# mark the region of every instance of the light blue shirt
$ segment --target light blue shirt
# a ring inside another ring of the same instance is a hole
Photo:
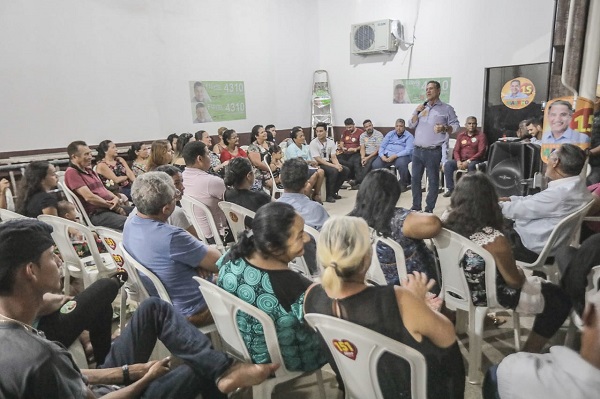
[[[386,134],[381,144],[378,152],[379,156],[389,156],[396,155],[397,157],[408,156],[412,156],[414,145],[414,136],[407,131],[404,131],[402,135],[397,134],[396,130],[392,130]]]
[[[284,192],[280,198],[276,201],[289,204],[303,217],[305,224],[315,229],[320,230],[329,217],[329,215],[322,205],[309,199],[306,195],[299,193],[290,193]]]
[[[291,143],[286,147],[285,156],[287,160],[299,157],[306,161],[310,161],[313,159],[310,154],[309,146],[305,144],[302,145],[302,148],[299,148],[295,143]]]
[[[208,247],[200,241],[181,228],[151,219],[141,218],[137,214],[126,221],[123,233],[123,245],[133,258],[157,275],[165,287],[172,301],[174,308],[185,317],[190,316],[206,308],[206,303],[198,289],[198,285],[191,277],[198,276],[197,271],[199,264],[208,252]],[[141,276],[143,282],[150,294],[157,296],[152,283],[147,277]]]
[[[509,201],[500,203],[504,217],[514,220],[514,227],[526,248],[539,254],[542,250],[552,231],[561,220],[580,208],[593,199],[593,195],[588,190],[583,180],[578,176],[574,176],[551,181],[547,189],[536,194],[528,196],[511,196]],[[570,231],[565,231],[559,238],[555,247],[556,249],[570,237]]]
[[[452,131],[456,131],[460,126],[454,108],[448,104],[442,102],[438,99],[431,107],[428,103],[423,111],[419,115],[417,121],[413,123],[411,118],[408,125],[409,129],[415,129],[415,138],[414,145],[421,147],[441,146],[447,139],[448,133],[434,133],[434,126],[439,123],[448,125],[452,127]]]
[[[528,98],[528,95],[522,92],[519,92],[515,95],[512,94],[514,93],[511,93],[503,97],[504,100],[519,99],[523,99]]]
[[[543,144],[563,144],[567,143],[574,144],[590,143],[590,137],[587,135],[574,130],[569,127],[559,138],[555,138],[551,131],[545,132],[543,135],[541,142]]]

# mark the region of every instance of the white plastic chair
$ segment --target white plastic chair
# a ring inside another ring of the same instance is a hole
[[[216,224],[209,208],[201,202],[189,196],[184,194],[180,202],[183,210],[188,218],[192,223],[200,239],[206,243],[208,243],[207,238],[204,234],[197,218],[205,217],[207,221],[215,242],[214,246],[222,253],[225,253],[225,247],[221,239],[219,230]]]
[[[272,363],[279,363],[280,367],[275,372],[275,377],[268,379],[261,384],[253,386],[253,397],[262,399],[271,398],[275,386],[306,374],[298,371],[289,371],[285,366],[279,345],[273,320],[265,312],[207,281],[198,277],[193,277],[199,284],[199,288],[208,305],[222,339],[229,345],[248,363],[253,363],[237,324],[236,317],[238,311],[243,311],[256,319],[261,323],[264,333],[266,346]],[[315,370],[320,391],[321,398],[325,398],[321,369]]]
[[[93,231],[95,230],[95,227],[91,221],[82,203],[77,195],[64,184],[64,179],[62,184],[59,180],[58,186],[64,193],[68,201],[72,203],[75,207],[80,216],[80,220],[88,227]]]
[[[269,162],[267,162],[267,158],[266,157],[263,161],[267,167],[270,175],[272,184],[271,193],[273,200],[275,200],[278,198],[277,194],[283,194],[284,190],[285,189],[278,188],[276,182],[269,164]]]
[[[288,265],[289,268],[303,275],[307,278],[314,281],[318,282],[320,281],[320,277],[323,273],[323,269],[317,258],[317,266],[318,270],[315,274],[311,273],[307,263],[303,255],[296,258],[291,262]],[[320,235],[319,231],[305,224],[304,227],[304,231],[312,237],[317,244]]]
[[[377,234],[373,229],[370,229],[371,233],[370,233],[373,240],[372,249],[372,255],[371,264],[366,274],[367,279],[379,285],[387,285],[387,283],[377,255],[377,244],[380,242],[392,248],[395,257],[398,274],[400,280],[407,276],[407,272],[403,248],[398,243],[390,238],[386,238]]]
[[[116,272],[116,267],[110,254],[100,254],[96,244],[95,238],[91,230],[82,224],[55,216],[49,215],[39,215],[37,219],[49,224],[53,227],[52,237],[61,254],[63,261],[63,268],[65,280],[65,294],[68,295],[70,291],[70,277],[83,278],[84,288],[89,287],[92,283],[101,278],[108,277]],[[91,256],[80,258],[73,246],[69,233],[69,228],[79,231],[84,237],[90,252]]]
[[[0,222],[5,222],[9,220],[25,218],[26,216],[20,214],[6,209],[0,208]]]
[[[555,283],[559,281],[560,273],[555,261],[553,264],[546,264],[546,260],[551,254],[551,252],[555,252],[561,247],[569,244],[578,234],[585,216],[589,211],[593,205],[594,201],[592,200],[561,220],[552,231],[544,247],[535,262],[529,263],[517,260],[517,265],[523,268],[542,271],[547,275],[549,280]]]
[[[427,370],[425,358],[420,352],[400,342],[359,325],[339,318],[320,314],[309,313],[304,316],[307,323],[317,330],[321,335],[334,359],[343,380],[346,392],[345,399],[383,398],[377,373],[377,365],[380,358],[384,353],[391,353],[404,359],[410,365],[411,387],[411,398],[416,399],[427,399]]]
[[[225,201],[220,201],[218,205],[225,215],[227,219],[230,228],[236,243],[238,240],[238,234],[246,230],[245,221],[245,217],[255,218],[255,212],[249,210],[237,204]]]
[[[481,360],[484,323],[487,313],[494,310],[508,310],[498,303],[496,295],[496,279],[497,271],[495,261],[492,255],[480,246],[460,235],[447,229],[443,228],[441,232],[433,239],[439,258],[442,275],[442,290],[440,295],[445,301],[447,308],[468,312],[468,335],[469,339],[468,376],[468,381],[473,384],[481,383]],[[469,287],[461,264],[468,249],[481,256],[485,262],[485,281],[487,301],[487,306],[475,306],[472,301]],[[516,351],[520,350],[520,322],[518,313],[513,311],[513,326]],[[457,311],[457,321],[459,315]]]

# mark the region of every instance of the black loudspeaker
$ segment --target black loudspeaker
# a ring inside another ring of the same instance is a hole
[[[522,196],[527,195],[529,188],[526,179],[533,178],[534,174],[541,171],[541,163],[540,147],[534,144],[519,142],[508,142],[496,141],[490,148],[490,152],[487,173],[495,187],[497,194],[501,197],[516,195]]]

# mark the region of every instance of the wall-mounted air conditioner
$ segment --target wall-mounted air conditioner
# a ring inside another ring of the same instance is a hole
[[[353,54],[364,55],[377,53],[396,52],[398,49],[398,42],[392,33],[392,29],[397,22],[387,19],[378,21],[352,25],[351,34],[351,49]]]

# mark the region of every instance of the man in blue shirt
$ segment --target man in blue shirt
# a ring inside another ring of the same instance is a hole
[[[387,168],[394,165],[400,174],[400,183],[402,192],[408,191],[408,185],[410,185],[411,177],[408,169],[408,165],[411,161],[414,147],[414,137],[410,133],[405,131],[405,123],[404,119],[397,119],[395,125],[395,129],[387,133],[380,146],[378,152],[378,156],[373,162],[372,169]]]
[[[542,137],[542,144],[565,144],[563,143],[578,144],[589,143],[591,138],[587,135],[576,131],[569,127],[572,117],[573,111],[569,102],[562,100],[554,101],[549,107],[548,112],[548,120],[550,127],[550,131],[544,133]]]
[[[457,130],[460,126],[453,107],[440,101],[439,97],[441,91],[439,81],[429,81],[426,86],[427,101],[416,108],[410,121],[408,127],[415,130],[415,136],[412,163],[412,189],[413,201],[412,210],[420,211],[422,204],[421,182],[424,171],[426,170],[429,183],[425,211],[432,213],[438,198],[440,167],[442,159],[442,147],[447,140],[448,134]]]
[[[167,220],[174,210],[179,194],[171,178],[165,172],[147,172],[136,179],[132,187],[132,196],[137,208],[137,214],[127,221],[123,233],[123,244],[126,250],[139,262],[155,274],[162,282],[168,292],[174,308],[196,326],[203,326],[213,322],[206,303],[192,277],[218,271],[216,263],[221,254],[215,248],[207,246],[183,229],[168,224]],[[144,284],[151,293],[155,292],[151,282],[143,276]]]

